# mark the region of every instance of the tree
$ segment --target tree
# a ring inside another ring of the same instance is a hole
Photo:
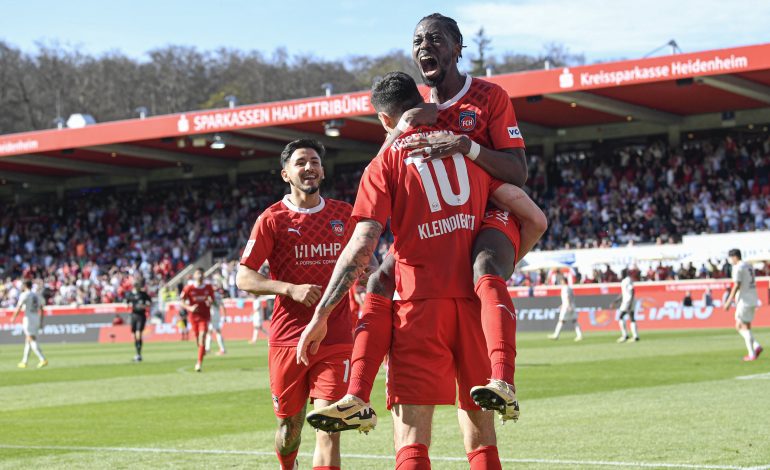
[[[472,40],[477,46],[477,54],[476,58],[472,58],[471,61],[472,67],[471,74],[475,76],[482,76],[486,75],[487,59],[487,54],[485,54],[491,50],[490,43],[491,45],[491,39],[485,35],[484,29],[482,26]]]
[[[326,60],[310,55],[291,56],[286,49],[278,48],[270,56],[257,51],[242,51],[223,48],[211,51],[200,51],[193,47],[173,45],[148,51],[148,60],[140,61],[115,50],[101,55],[91,55],[56,43],[40,44],[34,53],[24,53],[9,43],[0,41],[0,127],[1,134],[53,127],[53,120],[58,116],[65,118],[74,113],[89,113],[99,122],[136,117],[135,109],[141,106],[148,108],[152,115],[225,107],[224,96],[235,95],[242,104],[256,103],[322,95],[322,83],[333,83],[335,94],[370,89],[375,80],[389,72],[400,70],[419,80],[420,75],[410,56],[398,49],[379,56],[353,56],[343,60]],[[491,40],[481,27],[474,39],[479,52],[472,62],[474,75],[484,75],[486,64],[493,64],[499,73],[542,68],[545,57],[555,66],[583,64],[584,56],[570,53],[562,44],[547,44],[542,54],[535,56],[507,53],[498,58],[491,55]]]

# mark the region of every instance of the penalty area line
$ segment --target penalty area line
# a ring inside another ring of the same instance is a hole
[[[146,447],[108,447],[86,446],[49,446],[0,444],[0,449],[39,450],[79,451],[94,452],[152,453],[163,454],[193,454],[216,455],[237,455],[267,457],[275,457],[275,452],[259,451],[203,449],[150,448]],[[656,462],[629,462],[562,459],[508,458],[500,458],[501,462],[508,463],[528,463],[573,466],[587,465],[619,467],[696,469],[731,470],[770,470],[770,465],[751,467],[747,467],[724,465],[711,465]],[[367,454],[347,454],[343,453],[341,458],[373,460],[394,460],[394,456]],[[431,461],[458,462],[467,462],[467,457],[431,456]],[[304,457],[312,457],[312,453],[299,453]]]

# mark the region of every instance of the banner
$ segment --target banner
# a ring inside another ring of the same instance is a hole
[[[635,283],[636,313],[635,317],[640,329],[670,330],[712,328],[732,328],[735,324],[734,316],[735,307],[725,311],[723,301],[733,284],[728,280],[698,280],[685,281]],[[573,285],[579,324],[586,331],[596,331],[617,330],[617,309],[610,306],[620,295],[620,283],[607,284]],[[558,319],[561,302],[560,287],[537,287],[530,298],[528,288],[514,288],[510,290],[517,313],[518,331],[552,331]],[[770,278],[761,278],[756,281],[760,304],[756,311],[753,326],[763,327],[770,326],[770,308],[768,299],[770,288]],[[692,307],[684,307],[683,300],[688,292],[693,303]],[[710,290],[711,302],[705,299],[706,290]]]
[[[219,109],[149,117],[144,119],[135,119],[102,123],[74,129],[67,128],[12,134],[0,136],[0,157],[64,149],[113,144],[170,137],[193,135],[242,129],[320,121],[364,115],[372,115],[376,113],[370,102],[370,91],[346,94],[242,106],[231,109]]]
[[[39,335],[39,339],[44,342],[129,342],[133,341],[130,329],[130,309],[124,304],[98,304],[78,307],[47,307],[43,328]],[[253,331],[253,299],[224,299],[225,307],[223,317],[223,334],[228,339],[250,339]],[[143,338],[147,341],[178,341],[181,337],[178,321],[178,302],[171,302],[163,319],[148,317]],[[24,314],[19,315],[15,323],[10,323],[13,309],[0,309],[0,344],[23,343],[24,339],[21,320]],[[124,324],[112,326],[116,316],[120,316]],[[266,332],[269,328],[270,321],[266,320],[262,327]]]
[[[672,281],[664,282],[641,282],[635,284],[636,317],[640,330],[668,330],[714,328],[732,328],[735,324],[734,316],[735,308],[724,310],[723,301],[733,284],[729,279],[717,280]],[[132,342],[127,306],[123,304],[103,304],[78,307],[48,307],[40,339],[44,342]],[[516,309],[518,331],[552,331],[558,319],[561,300],[559,286],[539,286],[530,293],[529,288],[509,288]],[[617,311],[610,305],[620,296],[620,283],[573,285],[580,326],[587,331],[617,330]],[[253,330],[253,299],[224,299],[223,332],[226,339],[243,340],[251,338]],[[163,319],[148,320],[144,336],[147,341],[178,341],[181,337],[178,322],[179,302],[170,302]],[[770,278],[757,278],[757,286],[759,301],[753,326],[770,327]],[[10,324],[11,309],[0,310],[0,344],[23,343],[21,318]],[[693,304],[690,308],[683,305],[684,296],[689,293]],[[113,320],[117,314],[123,318],[124,324],[113,327]],[[266,320],[263,325],[264,331],[269,331],[270,320]],[[710,291],[711,301],[706,300],[706,291]]]

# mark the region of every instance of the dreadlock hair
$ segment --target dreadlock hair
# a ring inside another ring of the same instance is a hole
[[[455,20],[439,13],[434,13],[422,18],[418,23],[418,24],[429,20],[439,22],[455,42],[460,45],[461,50],[466,47],[463,43],[463,37]],[[462,51],[458,57],[462,58]]]

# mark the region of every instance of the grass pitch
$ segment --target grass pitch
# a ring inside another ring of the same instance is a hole
[[[743,363],[743,340],[732,330],[644,332],[640,343],[615,344],[616,334],[589,334],[582,343],[574,343],[569,333],[556,343],[545,339],[545,333],[520,333],[517,381],[522,408],[521,421],[498,427],[499,448],[504,468],[770,468],[770,351],[753,363]],[[145,344],[145,363],[130,363],[134,348],[128,344],[41,344],[51,363],[46,369],[16,369],[22,345],[0,346],[0,468],[279,468],[272,449],[275,424],[269,390],[265,342],[255,346],[231,340],[227,357],[207,356],[202,374],[194,374],[195,349],[192,342]],[[372,401],[381,418],[378,428],[367,436],[352,431],[343,435],[343,469],[393,469],[392,426],[384,404],[384,379],[381,372]],[[439,407],[434,424],[433,469],[468,469],[453,407]],[[314,433],[306,427],[300,452],[300,468],[310,468]],[[758,341],[770,347],[770,329],[756,330]]]

